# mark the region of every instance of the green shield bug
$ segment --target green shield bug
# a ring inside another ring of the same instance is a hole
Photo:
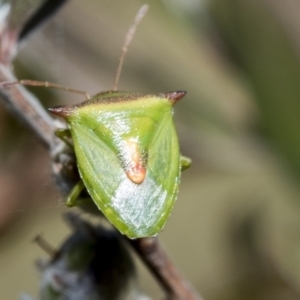
[[[173,120],[173,104],[185,95],[185,92],[176,92],[154,95],[148,95],[137,93],[128,93],[111,91],[101,93],[78,105],[53,107],[50,111],[66,120],[70,129],[80,175],[85,186],[95,203],[103,213],[120,232],[131,238],[147,237],[155,235],[161,230],[170,214],[177,196],[181,170],[181,162],[177,136]]]
[[[187,93],[180,91],[157,94],[147,94],[116,91],[124,57],[137,25],[147,10],[147,6],[143,6],[137,15],[135,22],[129,30],[125,40],[113,91],[102,92],[90,98],[86,93],[54,84],[23,80],[18,82],[22,84],[53,87],[87,95],[88,100],[76,105],[55,107],[48,110],[66,120],[73,141],[74,149],[81,180],[72,190],[67,202],[69,206],[78,205],[77,198],[85,187],[93,201],[112,224],[123,234],[131,238],[138,238],[154,236],[163,228],[171,212],[177,197],[181,171],[189,167],[191,160],[180,155],[177,135],[173,120],[173,105]]]

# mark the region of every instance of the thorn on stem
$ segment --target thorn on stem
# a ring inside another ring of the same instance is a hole
[[[37,235],[33,240],[32,242],[36,243],[39,247],[45,251],[51,258],[55,258],[53,257],[57,256],[58,251],[45,240],[41,235]]]

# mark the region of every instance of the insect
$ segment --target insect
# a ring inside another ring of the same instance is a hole
[[[161,230],[170,214],[177,196],[181,170],[181,164],[186,166],[187,159],[180,159],[179,147],[172,114],[174,103],[184,96],[185,92],[176,92],[154,95],[111,91],[101,93],[78,105],[53,107],[50,111],[66,120],[69,126],[74,145],[80,175],[84,184],[95,203],[104,214],[119,231],[129,237],[134,238],[153,236]],[[74,198],[68,201],[72,204]]]
[[[171,212],[177,197],[181,171],[190,166],[190,159],[180,155],[177,135],[173,120],[173,105],[187,93],[180,91],[156,94],[148,94],[124,92],[117,91],[117,84],[124,56],[138,22],[145,11],[145,6],[137,15],[135,22],[128,32],[123,49],[113,91],[101,92],[81,103],[76,105],[55,107],[49,109],[50,112],[66,120],[69,128],[65,134],[70,134],[73,141],[75,154],[81,179],[71,192],[66,203],[70,206],[78,205],[77,197],[85,187],[96,205],[113,225],[123,234],[131,238],[137,238],[154,236],[163,228]],[[54,84],[20,81],[19,83],[25,84],[50,86],[70,90]]]

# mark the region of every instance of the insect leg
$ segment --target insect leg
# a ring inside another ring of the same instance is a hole
[[[74,146],[73,145],[72,141],[70,140],[71,138],[71,134],[70,129],[66,128],[64,129],[60,128],[55,131],[55,135],[61,139],[63,141],[71,148],[73,149]]]
[[[82,180],[80,180],[73,188],[67,198],[66,205],[70,207],[76,206],[81,203],[80,202],[78,199],[78,198],[80,194],[83,190],[85,188],[84,184]]]
[[[190,168],[191,164],[191,162],[192,162],[190,158],[184,156],[180,156],[181,171],[185,171],[186,169]]]

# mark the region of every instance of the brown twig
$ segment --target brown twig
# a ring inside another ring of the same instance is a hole
[[[11,113],[13,113],[17,118],[25,123],[36,135],[44,145],[49,149],[52,147],[55,139],[54,130],[55,132],[55,127],[53,121],[51,117],[45,110],[41,105],[37,98],[27,91],[23,86],[19,85],[14,85],[4,89],[0,89],[0,97],[2,101]],[[9,67],[0,64],[0,82],[7,81],[14,81],[16,80],[14,76],[10,71]]]
[[[141,238],[143,239],[132,240],[128,240],[131,245],[140,257],[150,270],[167,294],[169,296],[168,299],[185,300],[204,300],[195,290],[192,286],[180,273],[165,251],[157,238]]]

